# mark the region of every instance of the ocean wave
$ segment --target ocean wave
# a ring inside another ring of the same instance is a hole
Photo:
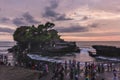
[[[99,59],[112,61],[120,61],[120,59],[119,58],[115,58],[107,57],[99,56],[95,58],[98,59]]]

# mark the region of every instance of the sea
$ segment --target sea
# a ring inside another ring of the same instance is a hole
[[[80,52],[72,54],[71,53],[61,57],[59,56],[52,57],[51,59],[58,60],[71,60],[76,59],[74,60],[82,62],[95,61],[120,61],[120,59],[107,57],[100,56],[96,58],[90,57],[88,51],[96,52],[95,49],[92,48],[92,45],[102,45],[113,46],[120,47],[120,41],[78,41],[80,42],[76,42],[76,45],[82,50]],[[0,41],[0,54],[9,54],[7,50],[8,49],[15,45],[16,43],[17,42],[4,41]],[[48,57],[44,57],[44,61],[46,59],[48,59]],[[36,59],[39,57],[35,57],[35,59],[39,60],[40,59]]]

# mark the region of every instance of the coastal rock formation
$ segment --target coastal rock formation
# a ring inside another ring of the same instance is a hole
[[[80,52],[80,51],[79,47],[76,46],[76,42],[71,42],[64,41],[60,42],[55,42],[54,47],[49,47],[43,51],[46,51],[44,52],[46,53],[41,55],[54,56],[60,56],[73,52]]]
[[[77,47],[75,42],[72,42],[64,41],[58,33],[58,31],[54,29],[55,24],[50,22],[46,22],[45,24],[40,24],[37,26],[31,25],[33,26],[21,26],[16,29],[13,35],[13,38],[16,43],[17,44],[12,47],[13,48],[8,49],[9,54],[10,53],[14,53],[13,54],[17,62],[19,63],[24,62],[22,63],[26,63],[30,60],[27,59],[27,54],[34,53],[36,54],[37,52],[39,55],[46,56],[61,56],[67,54],[69,54],[73,52],[78,52],[80,51],[78,47]]]
[[[75,52],[79,51],[79,48],[77,47],[75,42],[64,42],[66,41],[62,42],[56,43],[54,47],[50,48],[47,49],[48,52]]]
[[[120,48],[118,48],[114,46],[110,46],[96,45],[91,46],[95,49],[96,49],[96,54],[102,56],[111,57],[115,57],[120,58]]]
[[[94,57],[98,57],[100,55],[96,54],[93,54],[93,52],[89,51],[88,50],[89,56]]]

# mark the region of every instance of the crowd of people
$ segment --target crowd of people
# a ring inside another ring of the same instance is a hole
[[[0,56],[0,65],[6,65],[7,63],[7,56],[1,55]],[[3,60],[3,58],[4,58],[4,59]]]
[[[52,78],[50,79],[53,80],[82,80],[80,79],[85,80],[98,80],[99,76],[98,78],[98,74],[101,74],[107,71],[110,72],[108,71],[113,71],[113,80],[119,80],[116,78],[118,78],[117,74],[117,70],[116,70],[114,65],[111,63],[93,63],[85,62],[83,65],[79,62],[74,61],[76,60],[71,61],[71,59],[67,64],[67,61],[64,62],[66,63],[55,63],[51,66],[53,66],[52,72],[53,71],[54,74]],[[105,80],[104,77],[100,80]]]
[[[47,74],[51,74],[52,75],[51,80],[98,80],[97,78],[100,78],[98,77],[99,75],[100,74],[105,72],[109,72],[109,71],[113,72],[113,80],[118,80],[117,70],[115,68],[115,64],[114,64],[110,62],[84,62],[86,63],[79,62],[75,60],[68,60],[70,61],[66,61],[62,63],[53,62],[37,61],[33,61],[33,62],[31,61],[26,64],[26,65],[21,63],[21,65],[18,65],[18,63],[15,64],[15,66],[20,66],[34,70],[37,70],[42,72],[45,77]],[[104,76],[101,80],[105,80]],[[120,67],[119,69],[120,72]],[[2,64],[1,62],[0,64]],[[118,65],[120,66],[120,64]]]
[[[114,64],[110,62],[86,62],[84,63],[78,62],[75,60],[68,60],[70,61],[66,61],[62,63],[52,62],[54,63],[50,62],[38,61],[30,62],[24,67],[29,68],[33,70],[37,70],[42,71],[42,72],[45,77],[48,73],[52,75],[51,80],[82,80],[80,79],[85,80],[99,80],[96,78],[100,78],[98,77],[100,73],[101,74],[107,72],[113,72],[113,80],[118,80],[117,70],[115,68],[115,64]],[[104,77],[100,80],[105,80]],[[120,64],[119,65],[120,67]]]

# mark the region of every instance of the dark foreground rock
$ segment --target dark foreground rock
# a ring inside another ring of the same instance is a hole
[[[92,53],[94,52],[88,51],[89,55],[89,56],[94,57],[98,57],[100,55],[94,54]]]
[[[96,45],[91,46],[95,49],[96,49],[96,54],[102,56],[111,57],[115,57],[120,58],[120,48],[114,47],[115,46],[110,46]]]

